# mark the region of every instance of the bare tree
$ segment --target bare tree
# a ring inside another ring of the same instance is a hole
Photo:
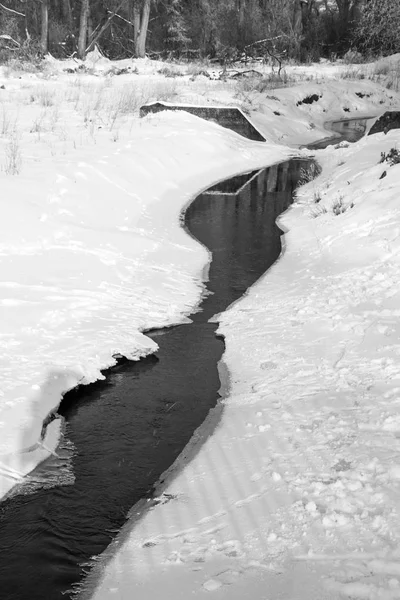
[[[82,0],[81,9],[79,29],[78,46],[78,54],[79,58],[84,59],[86,55],[87,37],[88,26],[88,22],[90,10],[90,5],[89,0]]]
[[[48,22],[49,18],[48,11],[49,6],[48,5],[48,0],[41,0],[41,30],[40,45],[42,53],[46,54],[48,50],[48,27],[49,23]]]
[[[363,51],[379,54],[388,54],[395,53],[400,51],[400,0],[370,0],[362,8],[360,20],[359,18],[356,34],[359,46]]]
[[[246,5],[246,0],[237,0],[237,19],[238,35],[238,39],[239,49],[243,50],[245,43],[245,27]]]
[[[86,53],[90,51],[95,45],[103,34],[109,27],[114,17],[117,16],[118,12],[122,6],[125,2],[125,0],[121,0],[117,7],[112,12],[110,11],[109,15],[105,23],[100,27],[96,28],[91,40],[86,49]]]
[[[62,0],[62,14],[63,18],[67,24],[70,31],[72,32],[73,30],[73,20],[71,6],[70,0]]]
[[[146,42],[150,13],[150,8],[151,0],[140,0],[134,0],[134,5],[133,9],[134,15],[134,24],[135,46],[135,55],[141,58],[145,57],[146,49]]]

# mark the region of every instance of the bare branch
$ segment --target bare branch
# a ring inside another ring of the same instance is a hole
[[[124,3],[125,0],[122,0],[118,5],[114,11],[112,11],[107,20],[90,42],[85,51],[85,54],[91,50],[104,32],[109,26],[112,20]]]
[[[245,46],[245,48],[247,48],[261,44],[265,42],[272,42],[275,40],[285,37],[287,38],[289,36],[286,34],[282,34],[277,36],[269,38],[265,38],[254,42]]]
[[[26,15],[13,9],[9,8],[5,6],[0,2],[0,9],[2,9],[5,11],[15,15],[20,16],[25,18]]]
[[[14,39],[10,36],[6,34],[1,34],[0,36],[0,40],[5,40],[6,42],[10,42],[10,41],[16,45],[18,47],[20,47],[20,43],[16,40]],[[14,48],[15,50],[15,47]]]
[[[133,27],[133,22],[127,19],[116,13],[115,14],[111,11],[109,10],[107,11],[109,15],[112,15],[120,19],[126,23],[132,25]]]

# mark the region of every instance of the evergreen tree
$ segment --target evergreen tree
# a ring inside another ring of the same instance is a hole
[[[164,41],[166,49],[178,51],[190,44],[190,40],[187,34],[187,27],[183,16],[181,0],[169,0],[166,5],[165,10],[165,39]]]

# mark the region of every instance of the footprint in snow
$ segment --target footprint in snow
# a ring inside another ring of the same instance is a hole
[[[228,569],[221,572],[209,579],[203,584],[203,588],[207,591],[211,592],[220,589],[222,586],[231,585],[238,579],[242,572],[241,570]]]
[[[265,361],[260,363],[260,368],[263,370],[269,370],[276,369],[278,366],[275,362],[271,361]]]

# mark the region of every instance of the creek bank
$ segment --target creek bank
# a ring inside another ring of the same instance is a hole
[[[384,132],[385,134],[389,131],[393,129],[400,129],[400,111],[387,111],[377,119],[377,120],[372,126],[368,134],[368,135],[372,135],[376,133]]]
[[[135,363],[127,361],[110,370],[107,379],[66,394],[58,410],[65,420],[64,436],[58,452],[62,459],[45,461],[33,472],[30,484],[15,489],[14,495],[2,503],[0,550],[0,587],[11,591],[9,597],[21,600],[57,600],[82,579],[82,565],[103,552],[124,523],[129,510],[141,499],[152,496],[153,487],[180,454],[219,399],[220,384],[218,365],[224,351],[224,342],[215,334],[219,323],[208,320],[239,298],[276,261],[281,251],[280,232],[275,218],[291,204],[293,190],[310,161],[306,159],[289,161],[251,173],[246,185],[243,178],[234,178],[230,185],[218,184],[196,198],[185,210],[185,225],[190,233],[213,254],[209,269],[206,295],[189,323],[149,333],[159,347],[158,352]],[[25,578],[18,576],[22,569]]]
[[[140,108],[140,116],[143,117],[149,114],[155,114],[165,110],[174,111],[184,111],[199,117],[216,123],[223,127],[230,129],[251,140],[265,142],[265,138],[251,122],[241,109],[234,107],[221,107],[203,106],[172,104],[164,102],[155,102],[150,104],[144,105]]]
[[[307,148],[315,150],[327,148],[329,146],[335,144],[339,144],[344,141],[346,142],[353,143],[359,140],[364,135],[368,128],[370,123],[372,123],[375,117],[368,116],[360,118],[343,119],[332,121],[325,121],[324,126],[327,130],[331,130],[335,134],[313,143],[306,145]]]

